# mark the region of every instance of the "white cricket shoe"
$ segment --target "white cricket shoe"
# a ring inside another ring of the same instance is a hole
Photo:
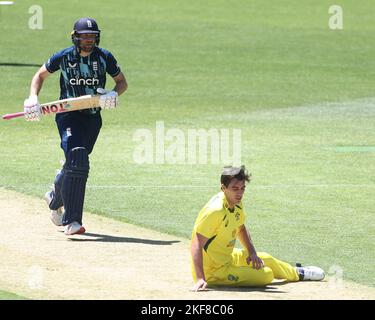
[[[325,275],[324,270],[318,267],[312,266],[307,266],[305,267],[298,267],[296,268],[300,278],[300,281],[320,281],[324,279]]]
[[[84,227],[82,225],[75,221],[73,221],[73,222],[65,226],[65,229],[64,234],[67,235],[81,234],[85,232],[86,231]]]
[[[64,207],[61,207],[56,210],[50,210],[50,218],[53,223],[57,226],[62,226],[63,208]],[[52,194],[53,190],[52,190],[45,192],[45,199],[48,205],[49,206],[52,200]]]

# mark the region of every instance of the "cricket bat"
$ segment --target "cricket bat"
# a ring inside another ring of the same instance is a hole
[[[86,95],[75,98],[71,98],[45,103],[40,105],[42,115],[45,116],[53,114],[61,113],[92,108],[99,107],[99,99],[100,95]],[[1,117],[5,120],[11,119],[24,116],[25,112],[19,112],[4,115]]]

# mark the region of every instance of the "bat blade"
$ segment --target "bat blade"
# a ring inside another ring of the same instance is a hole
[[[92,108],[99,107],[99,103],[100,95],[86,95],[76,98],[71,98],[45,103],[40,105],[42,115],[44,116],[54,114],[74,111],[88,109]],[[18,113],[7,114],[2,116],[3,119],[6,120],[24,116],[24,112],[16,112]]]

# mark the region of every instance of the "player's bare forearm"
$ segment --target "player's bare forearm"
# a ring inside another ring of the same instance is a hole
[[[202,251],[205,243],[205,240],[203,236],[196,234],[192,241],[191,248],[191,253],[196,275],[197,280],[201,279],[205,280],[204,270],[203,269],[203,255]]]
[[[33,95],[38,95],[42,87],[44,79],[42,79],[39,75],[39,73],[36,73],[33,78],[31,83],[30,90],[30,96]]]
[[[44,81],[50,73],[47,70],[44,64],[36,73],[33,78],[30,87],[30,96],[33,95],[38,95],[42,87]]]
[[[252,243],[250,233],[249,233],[244,225],[243,225],[239,227],[238,237],[241,243],[246,249],[248,252],[248,256],[246,260],[248,264],[252,263],[252,267],[257,270],[258,270],[263,267],[264,267],[264,262],[257,255],[255,248]]]
[[[203,264],[203,249],[208,240],[207,238],[203,236],[198,233],[196,233],[192,240],[191,251],[196,277],[196,282],[194,286],[191,291],[197,292],[202,290],[206,290],[207,284],[204,273]]]
[[[243,225],[239,227],[238,238],[241,243],[247,251],[248,251],[249,255],[256,254],[256,252],[255,248],[252,243],[250,234],[246,228],[245,225]]]
[[[119,96],[127,90],[128,86],[127,82],[123,73],[121,71],[117,76],[113,78],[115,82],[115,86],[113,90],[117,92]]]

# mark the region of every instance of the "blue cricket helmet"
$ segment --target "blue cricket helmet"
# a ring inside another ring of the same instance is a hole
[[[96,38],[95,43],[98,47],[100,40],[100,31],[98,27],[97,23],[94,19],[90,18],[81,18],[75,22],[72,33],[71,32],[72,40],[73,44],[77,47],[79,47],[79,43],[80,39],[79,35],[82,34],[96,34]]]

